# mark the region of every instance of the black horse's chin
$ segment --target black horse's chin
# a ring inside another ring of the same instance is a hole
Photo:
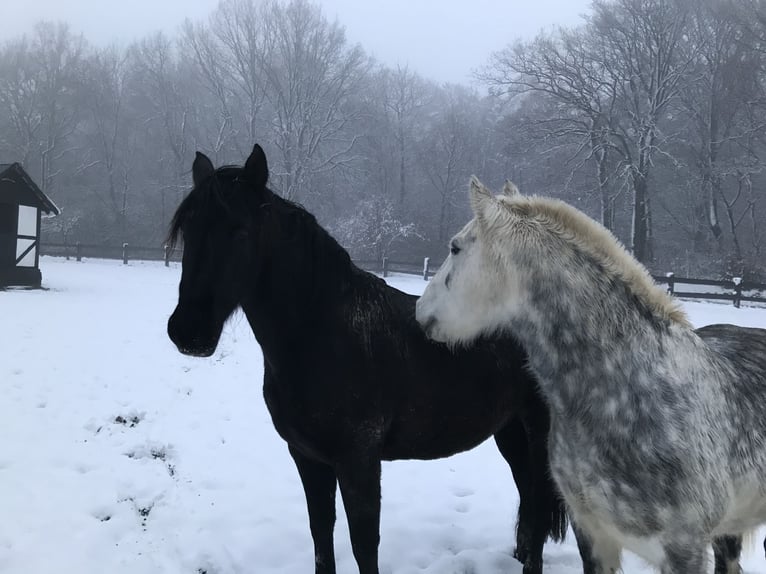
[[[202,358],[209,357],[215,352],[217,345],[211,345],[204,347],[189,347],[178,344],[176,345],[180,353],[185,355],[190,356]]]

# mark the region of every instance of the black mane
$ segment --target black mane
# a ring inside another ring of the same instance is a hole
[[[325,228],[319,224],[315,216],[299,203],[283,198],[269,188],[265,188],[266,198],[254,203],[243,199],[248,190],[239,188],[235,185],[240,181],[246,185],[243,167],[228,165],[218,168],[202,186],[196,187],[182,200],[171,221],[166,242],[170,249],[174,249],[182,235],[182,227],[198,212],[204,213],[217,206],[230,218],[241,216],[243,209],[247,211],[247,217],[256,218],[256,210],[270,211],[271,217],[265,217],[261,225],[267,227],[261,231],[261,235],[267,235],[273,231],[268,228],[274,218],[289,219],[296,227],[292,230],[293,238],[303,243],[299,252],[308,254],[303,264],[324,273],[336,273],[336,279],[348,278],[352,270],[368,275],[357,268],[352,262],[349,254]]]

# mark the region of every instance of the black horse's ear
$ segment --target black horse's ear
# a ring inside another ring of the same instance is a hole
[[[259,144],[255,144],[253,149],[245,164],[245,173],[248,180],[259,190],[263,189],[266,185],[269,175],[267,162],[265,154],[263,150]]]
[[[215,170],[211,160],[204,154],[198,151],[197,150],[192,169],[193,182],[195,187],[199,186],[203,181],[212,175]]]

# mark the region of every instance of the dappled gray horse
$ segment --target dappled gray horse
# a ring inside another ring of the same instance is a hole
[[[529,362],[552,412],[550,453],[552,471],[578,529],[590,539],[596,571],[606,574],[619,570],[621,550],[626,547],[658,567],[663,574],[698,574],[707,571],[707,548],[716,536],[747,534],[766,520],[766,331],[719,324],[694,331],[683,312],[606,229],[571,206],[557,200],[521,196],[512,183],[496,198],[474,177],[469,194],[475,217],[451,242],[451,253],[418,302],[417,319],[432,338],[454,344],[469,342],[480,335],[511,331],[529,351]],[[738,571],[736,559],[723,566],[723,571]]]

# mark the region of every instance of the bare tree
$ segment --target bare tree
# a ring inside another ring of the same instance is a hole
[[[460,86],[446,86],[440,95],[438,110],[434,114],[429,125],[422,133],[418,143],[418,155],[422,169],[430,185],[439,197],[436,240],[442,244],[452,231],[453,220],[456,205],[463,205],[465,186],[471,173],[481,172],[482,155],[481,134],[481,123],[478,118],[478,98],[475,94]]]
[[[669,106],[676,101],[685,85],[684,81],[696,57],[695,51],[689,48],[688,27],[691,21],[693,3],[688,0],[595,0],[588,28],[598,37],[599,59],[606,83],[615,87],[617,112],[609,129],[614,150],[619,154],[623,174],[630,181],[632,189],[632,217],[631,246],[634,256],[642,262],[651,261],[651,217],[649,189],[649,178],[655,155],[665,150],[669,135],[662,133],[662,123]]]
[[[427,100],[427,92],[426,85],[416,73],[410,71],[408,67],[398,66],[393,70],[384,69],[381,76],[383,95],[383,106],[392,124],[398,163],[398,201],[400,205],[404,203],[407,195],[407,159],[413,131],[416,127],[416,113],[423,108]]]
[[[288,198],[301,197],[307,183],[314,176],[347,164],[352,158],[352,151],[359,135],[347,133],[346,128],[352,119],[352,109],[348,105],[369,67],[367,59],[360,47],[347,45],[343,28],[337,22],[329,23],[318,7],[303,0],[293,0],[286,5],[273,1],[266,4],[261,14],[265,33],[264,47],[259,63],[262,76],[267,85],[266,96],[272,116],[271,127],[273,140],[279,152],[281,161],[275,175],[282,180],[282,188]]]
[[[488,66],[477,75],[488,85],[493,94],[523,95],[532,98],[547,97],[558,105],[546,109],[555,113],[544,117],[530,116],[525,128],[555,146],[562,141],[574,144],[574,157],[580,156],[586,150],[584,161],[592,160],[595,166],[601,207],[601,221],[609,230],[614,228],[614,194],[610,184],[609,169],[610,131],[615,111],[616,89],[613,79],[602,74],[601,56],[589,32],[583,28],[572,30],[560,29],[554,34],[542,34],[530,42],[520,42],[493,55]],[[580,161],[574,166],[576,170],[584,162]]]
[[[6,45],[0,58],[3,63],[0,73],[0,104],[8,108],[10,124],[15,132],[14,143],[19,146],[21,159],[38,178],[41,188],[47,193],[54,192],[59,160],[71,150],[68,146],[68,141],[76,129],[80,115],[79,103],[76,97],[81,76],[81,66],[86,46],[83,38],[72,34],[66,24],[41,22],[35,28],[30,38],[23,37]],[[38,162],[38,169],[34,169],[28,164],[33,161]]]
[[[759,74],[763,64],[763,54],[743,42],[743,31],[735,14],[729,5],[713,0],[705,0],[699,4],[696,14],[693,37],[696,55],[693,68],[693,81],[687,83],[679,102],[684,118],[688,118],[693,126],[685,140],[692,153],[697,175],[693,180],[701,193],[701,217],[714,237],[719,240],[724,237],[718,208],[722,202],[727,212],[737,259],[742,260],[742,251],[736,235],[732,211],[743,197],[742,186],[749,169],[760,169],[752,145],[754,136],[761,132],[765,124],[755,109],[763,95]],[[725,191],[727,178],[736,190],[729,198]],[[694,238],[699,240],[698,231]]]
[[[131,157],[135,136],[128,126],[129,117],[127,108],[129,73],[128,57],[125,51],[113,47],[100,50],[92,54],[85,63],[86,76],[83,97],[89,125],[85,138],[87,145],[78,171],[95,170],[99,178],[105,178],[105,186],[97,188],[106,194],[96,193],[96,197],[113,217],[121,239],[126,238],[127,216],[131,174]]]
[[[404,221],[396,215],[393,202],[390,198],[379,196],[373,196],[364,199],[357,203],[355,212],[341,219],[333,225],[334,232],[345,246],[361,256],[372,256],[377,262],[389,256],[394,245],[399,241],[414,237],[421,238],[414,223]]]
[[[245,154],[253,144],[262,125],[260,114],[266,100],[266,84],[262,68],[267,49],[265,45],[265,27],[268,23],[263,17],[260,3],[250,0],[224,0],[211,15],[207,26],[186,22],[183,30],[182,45],[190,50],[203,79],[217,102],[220,123],[213,149],[217,154],[231,142],[239,155]]]
[[[154,159],[162,165],[163,173],[159,181],[154,184],[160,188],[164,201],[164,190],[170,190],[180,200],[185,188],[186,174],[193,144],[197,141],[194,135],[196,118],[192,86],[183,82],[188,81],[188,75],[182,73],[171,41],[160,32],[143,40],[131,48],[131,59],[133,67],[133,77],[136,84],[136,94],[145,110],[143,125],[144,130],[155,130],[165,144],[158,149],[159,156]]]

